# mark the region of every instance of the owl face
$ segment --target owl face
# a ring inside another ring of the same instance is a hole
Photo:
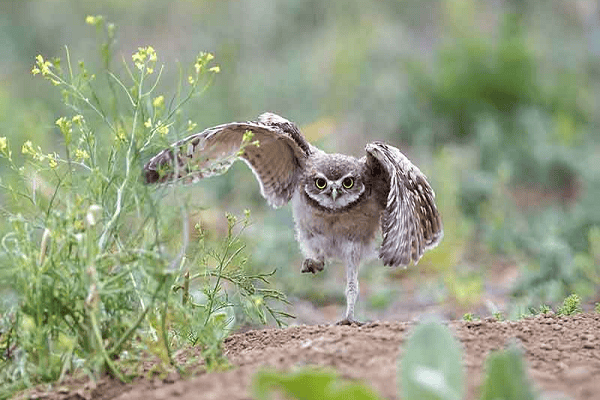
[[[362,171],[357,167],[357,163],[350,159],[338,160],[332,158],[326,162],[318,163],[308,170],[304,180],[304,188],[306,195],[320,206],[329,210],[338,210],[348,206],[357,201],[364,192],[365,188],[362,177]]]

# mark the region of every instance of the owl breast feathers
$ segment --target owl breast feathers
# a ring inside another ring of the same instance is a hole
[[[159,183],[192,182],[202,178],[224,173],[238,157],[249,165],[259,182],[261,193],[271,206],[280,207],[295,198],[293,208],[298,238],[337,235],[339,240],[354,240],[357,230],[369,231],[380,225],[383,240],[379,249],[379,256],[385,265],[398,266],[417,263],[425,251],[437,245],[443,235],[442,222],[434,201],[435,195],[424,174],[395,147],[379,142],[366,144],[366,155],[360,159],[340,154],[327,154],[307,142],[296,125],[276,114],[263,113],[257,121],[225,124],[209,128],[175,143],[152,158],[144,167],[146,183]],[[312,244],[309,249],[304,249],[307,256],[318,261],[332,255]],[[349,226],[353,232],[344,232],[331,228],[329,234],[316,220],[328,221],[329,225]],[[343,220],[347,218],[364,220],[361,227]],[[375,236],[370,234],[355,240],[371,241]],[[347,259],[349,254],[339,254],[338,258]],[[298,232],[302,229],[314,230],[314,232]]]

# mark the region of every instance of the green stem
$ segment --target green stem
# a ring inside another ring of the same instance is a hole
[[[162,319],[161,323],[162,327],[161,329],[162,337],[165,347],[170,364],[175,367],[181,375],[183,371],[178,364],[174,360],[170,345],[169,343],[167,325],[166,321],[167,319],[168,306],[168,302],[170,291],[170,285],[167,285],[165,289],[165,295],[164,306],[161,318]]]
[[[113,356],[119,353],[124,345],[134,332],[139,326],[154,303],[161,289],[166,281],[166,276],[162,276],[157,288],[152,297],[150,303],[143,311],[140,315],[137,320],[129,329],[119,340],[108,353],[109,355]]]
[[[103,251],[108,239],[108,237],[117,221],[121,213],[122,205],[123,193],[129,183],[132,157],[135,140],[135,132],[136,132],[140,107],[142,91],[142,87],[144,76],[144,71],[142,71],[138,88],[138,99],[133,118],[131,136],[125,160],[125,176],[117,192],[117,197],[115,210],[111,218],[106,224],[99,241],[99,248],[101,253]]]
[[[90,313],[91,322],[95,337],[103,357],[108,368],[111,374],[116,377],[122,382],[127,382],[126,378],[120,373],[110,358],[104,346],[101,334],[99,329],[94,310]]]

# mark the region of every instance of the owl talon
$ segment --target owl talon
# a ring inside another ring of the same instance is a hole
[[[322,261],[317,261],[313,259],[305,259],[301,270],[302,273],[306,273],[310,272],[314,274],[320,271],[323,271],[324,267],[324,262]]]
[[[351,319],[346,318],[342,320],[337,322],[335,325],[341,326],[345,325],[346,326],[363,326],[364,324],[364,323]]]

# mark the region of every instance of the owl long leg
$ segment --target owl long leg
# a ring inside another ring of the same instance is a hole
[[[346,275],[347,273],[346,292],[345,290],[347,306],[346,311],[345,318],[337,323],[337,325],[363,325],[354,319],[354,308],[356,301],[358,297],[359,289],[358,276],[359,264],[351,261],[346,264]]]

